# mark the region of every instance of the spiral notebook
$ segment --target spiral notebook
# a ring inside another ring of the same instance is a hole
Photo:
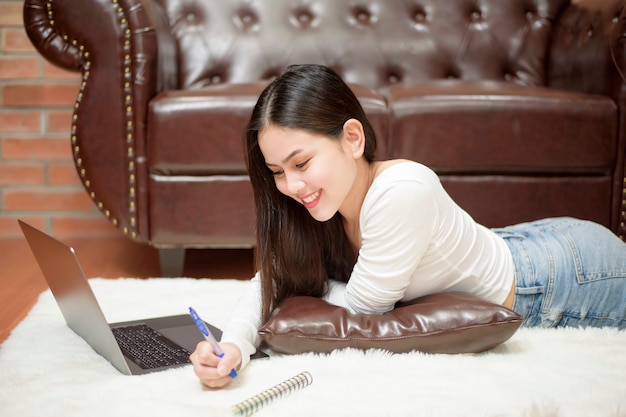
[[[305,371],[274,386],[246,400],[236,404],[230,409],[235,416],[242,416],[247,417],[274,401],[287,395],[295,391],[309,386],[313,381],[311,374]]]

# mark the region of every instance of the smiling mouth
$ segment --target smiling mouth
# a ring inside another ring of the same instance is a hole
[[[314,207],[319,198],[319,197],[321,193],[320,191],[317,191],[305,197],[301,198],[301,200],[305,206],[305,207],[310,208]]]

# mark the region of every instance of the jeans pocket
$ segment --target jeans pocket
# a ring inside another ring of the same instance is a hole
[[[570,249],[578,285],[607,279],[622,278],[626,277],[626,245],[610,231],[602,226],[589,222],[581,222],[577,227],[573,227],[562,234]]]

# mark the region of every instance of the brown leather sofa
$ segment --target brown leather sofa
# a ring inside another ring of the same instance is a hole
[[[164,274],[179,273],[186,247],[248,247],[254,245],[253,202],[243,158],[243,130],[259,92],[289,63],[322,63],[335,69],[352,85],[374,123],[380,141],[379,159],[402,157],[417,160],[436,169],[449,193],[479,221],[493,227],[545,217],[568,215],[594,220],[607,226],[623,238],[626,234],[625,130],[626,88],[626,0],[483,0],[269,0],[25,0],[24,23],[31,41],[45,58],[64,68],[82,72],[83,81],[77,96],[71,134],[76,166],[87,192],[105,216],[127,236],[162,249]]]

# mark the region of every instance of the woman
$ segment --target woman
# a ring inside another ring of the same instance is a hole
[[[207,387],[222,387],[230,381],[230,369],[244,367],[260,342],[256,331],[280,302],[293,295],[314,295],[358,313],[383,313],[392,309],[396,302],[435,292],[456,291],[471,293],[513,309],[524,317],[526,326],[607,326],[626,327],[626,245],[607,229],[594,223],[568,218],[550,219],[492,230],[479,225],[447,195],[434,172],[419,163],[403,160],[375,161],[376,137],[356,97],[335,72],[320,65],[291,66],[260,95],[247,129],[247,163],[255,197],[257,220],[257,262],[259,270],[225,329],[221,344],[226,355],[219,359],[206,342],[200,343],[191,357],[196,374]]]

